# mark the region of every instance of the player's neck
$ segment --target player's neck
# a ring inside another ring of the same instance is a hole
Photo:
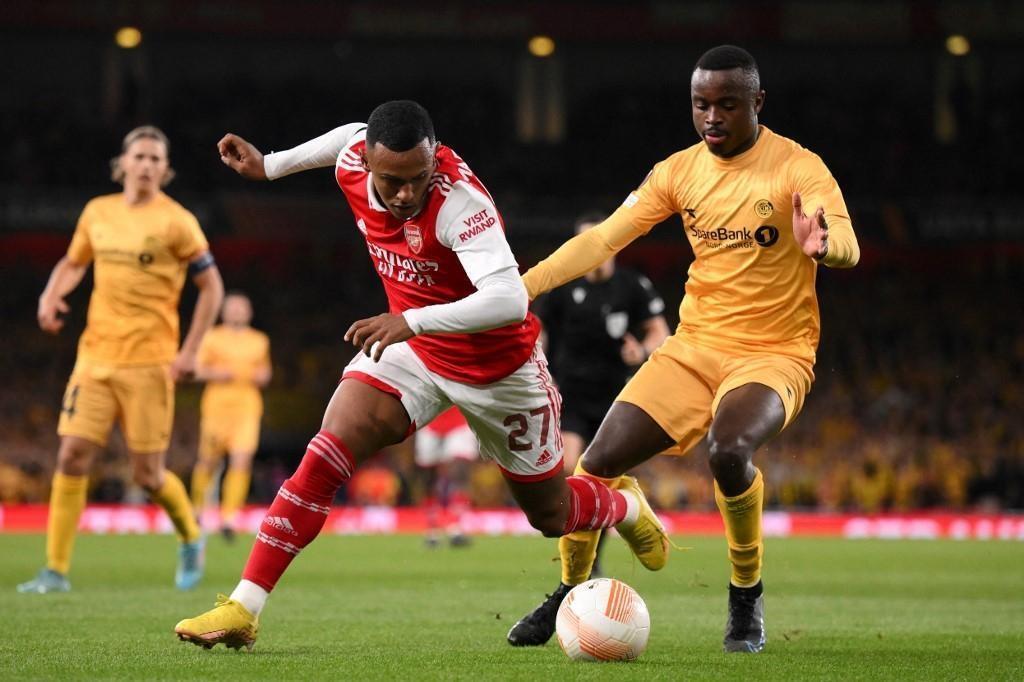
[[[160,191],[149,191],[138,188],[134,188],[126,186],[123,193],[125,203],[130,206],[135,207],[147,204],[154,200]]]
[[[723,159],[730,159],[739,156],[753,148],[759,138],[760,132],[761,132],[759,123],[755,127],[753,135],[746,141],[730,152],[726,155],[717,155]]]

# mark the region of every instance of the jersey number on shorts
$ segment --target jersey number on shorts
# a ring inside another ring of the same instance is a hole
[[[67,414],[69,418],[74,416],[76,409],[76,404],[79,391],[79,385],[71,386],[66,393],[62,402],[61,411]]]
[[[530,442],[518,440],[529,431],[528,417],[520,413],[507,416],[502,423],[507,427],[514,427],[508,435],[508,444],[509,450],[515,452],[532,450],[533,446]],[[539,447],[546,446],[550,426],[551,410],[550,405],[545,405],[529,411],[529,416],[542,416],[540,442]]]

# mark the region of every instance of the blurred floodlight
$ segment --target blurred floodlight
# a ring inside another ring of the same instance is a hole
[[[958,56],[963,56],[969,53],[971,48],[969,40],[964,36],[958,34],[947,37],[945,45],[947,50],[951,55]]]
[[[530,38],[528,45],[528,50],[533,56],[542,58],[547,57],[554,53],[555,49],[555,43],[553,39],[547,36],[541,35]]]
[[[115,35],[115,41],[118,46],[125,49],[131,49],[136,47],[142,42],[142,33],[138,28],[132,27],[123,27],[118,29]]]

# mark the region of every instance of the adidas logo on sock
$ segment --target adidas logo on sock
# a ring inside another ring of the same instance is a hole
[[[288,518],[275,516],[266,516],[263,522],[271,527],[288,533],[294,536],[298,535]]]

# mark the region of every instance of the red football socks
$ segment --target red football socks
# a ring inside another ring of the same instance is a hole
[[[622,493],[610,488],[600,481],[588,476],[574,475],[565,479],[570,489],[570,510],[566,523],[564,535],[579,530],[589,530],[606,528],[617,524],[624,519],[627,511],[627,502]]]
[[[336,492],[342,484],[350,478],[355,465],[354,460],[341,441],[323,429],[310,442],[298,469],[281,487],[261,525],[242,577],[258,585],[267,591],[271,591],[294,557],[319,534],[325,522]]]

